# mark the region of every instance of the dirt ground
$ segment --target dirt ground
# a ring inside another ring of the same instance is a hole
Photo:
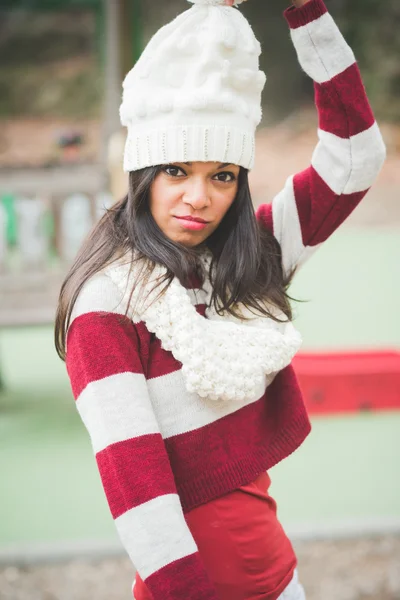
[[[31,118],[12,118],[5,120],[0,120],[0,169],[33,168],[47,167],[69,161],[68,157],[63,155],[58,145],[58,141],[61,136],[73,132],[78,132],[82,137],[82,144],[79,149],[77,159],[83,163],[97,160],[99,147],[101,140],[101,125],[99,121],[89,120],[73,121],[66,119],[40,118]]]
[[[299,560],[299,573],[307,595],[307,600],[400,600],[400,536],[384,536],[375,538],[351,540],[303,542],[295,544]],[[79,560],[57,565],[19,568],[12,566],[0,569],[0,600],[121,600],[131,598],[130,591],[134,575],[132,566],[128,558],[114,558],[97,562]]]

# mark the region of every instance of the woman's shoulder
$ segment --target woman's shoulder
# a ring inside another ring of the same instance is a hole
[[[106,313],[112,313],[125,315],[127,311],[127,304],[125,294],[123,287],[124,278],[128,277],[129,271],[128,267],[119,263],[114,263],[103,268],[99,271],[88,278],[83,285],[76,299],[71,316],[71,323],[77,317],[87,313],[93,313],[97,312]]]

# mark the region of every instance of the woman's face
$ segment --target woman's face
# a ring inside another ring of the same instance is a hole
[[[189,162],[187,163],[172,163],[163,167],[153,182],[150,192],[150,209],[155,222],[167,237],[173,241],[188,247],[194,247],[202,243],[216,230],[237,195],[240,167],[232,164],[212,162]]]

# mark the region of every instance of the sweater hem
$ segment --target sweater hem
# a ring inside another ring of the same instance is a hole
[[[199,506],[231,492],[243,485],[247,485],[253,481],[263,472],[267,471],[292,453],[300,446],[311,431],[311,425],[305,410],[303,415],[295,422],[290,430],[281,432],[270,444],[259,451],[237,459],[212,472],[208,472],[195,479],[180,484],[176,482],[177,490],[184,514]],[[296,442],[292,443],[294,438]]]

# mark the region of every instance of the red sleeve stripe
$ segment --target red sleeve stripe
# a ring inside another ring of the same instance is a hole
[[[336,195],[318,174],[313,167],[309,168],[295,175],[293,182],[301,230],[303,246],[315,246],[325,241],[350,214],[365,195],[368,190],[350,194]]]
[[[118,373],[130,372],[142,374],[143,370],[139,357],[137,336],[134,325],[129,319],[117,314],[92,312],[77,317],[68,330],[66,364],[74,397],[78,398],[84,388],[90,383]]]
[[[217,600],[217,594],[209,580],[199,554],[197,553],[181,559],[170,564],[146,579],[145,582],[153,598],[167,598],[171,600],[180,600],[184,599],[197,600]],[[197,582],[194,587],[193,582]]]
[[[350,67],[327,82],[320,84],[315,83],[315,100],[318,108],[319,122],[319,128],[342,138],[347,138],[358,134],[374,125],[375,119],[364,88],[358,65],[354,63]]]
[[[159,428],[149,396],[146,381],[144,375],[127,372],[108,377],[101,380],[89,383],[79,396],[76,405],[82,420],[90,435],[93,449],[95,453],[102,451],[110,445],[147,434],[159,433]]]
[[[143,579],[148,577],[172,563],[197,552],[197,547],[185,521],[178,495],[174,493],[157,497],[125,513],[116,519],[116,526],[120,536],[133,562]]]
[[[173,476],[162,438],[160,433],[127,440],[110,446],[96,455],[97,462],[104,489],[113,518],[116,519],[129,510],[162,495],[176,493]]]
[[[293,175],[287,179],[285,186],[278,195],[274,198],[272,203],[261,205],[257,211],[256,217],[262,226],[269,228],[280,243],[282,254],[282,264],[284,272],[288,273],[292,271],[294,267],[299,268],[302,264],[306,262],[319,246],[317,245],[311,247],[304,244],[303,235],[298,213],[294,191],[293,180]],[[311,202],[308,196],[302,204],[302,209],[307,209]]]
[[[349,215],[363,198],[368,190],[351,194],[336,195],[319,175],[312,166],[288,179],[284,188],[274,199],[272,205],[274,232],[282,248],[283,269],[288,273],[295,265],[299,265],[305,261],[315,249],[315,247],[324,242]],[[313,247],[310,253],[308,247]]]
[[[295,29],[303,26],[317,19],[327,12],[327,8],[322,0],[311,0],[302,7],[298,8],[292,6],[284,11],[284,15],[291,29]]]

